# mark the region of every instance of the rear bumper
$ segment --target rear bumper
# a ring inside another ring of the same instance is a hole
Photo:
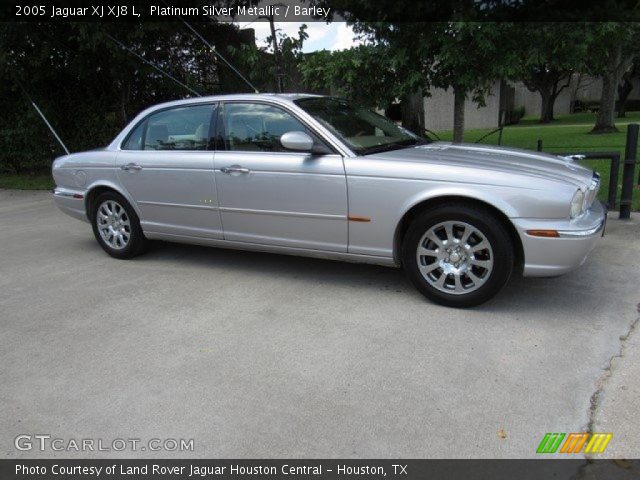
[[[583,264],[603,234],[606,222],[606,208],[599,202],[594,202],[590,210],[579,219],[567,220],[512,219],[522,241],[525,262],[524,271],[524,276],[556,276],[572,271]],[[555,230],[559,233],[559,238],[549,238],[534,236],[527,234],[527,230]]]
[[[85,206],[84,191],[80,190],[76,190],[60,187],[56,187],[53,191],[53,196],[54,202],[59,209],[72,217],[83,221],[88,222]]]

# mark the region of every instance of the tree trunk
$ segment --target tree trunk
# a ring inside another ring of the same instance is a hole
[[[554,111],[555,102],[557,98],[558,94],[559,93],[554,93],[556,94],[552,94],[548,101],[547,114],[547,118],[548,122],[552,122],[555,120]]]
[[[549,123],[552,121],[553,113],[553,105],[552,96],[550,90],[545,88],[540,90],[541,100],[541,112],[540,116],[539,123]]]
[[[590,133],[594,133],[595,134],[617,132],[618,130],[615,126],[614,120],[615,106],[615,100],[617,85],[617,81],[615,73],[611,72],[607,72],[603,77],[603,83],[600,104],[595,126]]]
[[[539,93],[541,97],[541,107],[539,123],[549,123],[555,120],[554,115],[554,108],[556,100],[562,91],[570,86],[571,80],[571,72],[563,72],[555,70],[551,71],[545,71],[541,67],[536,74],[528,78],[523,79],[524,84],[530,91]]]
[[[575,113],[575,104],[577,100],[578,93],[581,87],[582,82],[583,78],[583,73],[578,73],[575,84],[574,88],[571,90],[570,101],[570,105],[569,109],[571,114]]]
[[[454,87],[454,115],[453,138],[453,143],[460,143],[463,141],[464,127],[464,117],[465,109],[466,91],[460,87]]]
[[[595,125],[591,132],[595,134],[604,133],[619,132],[614,123],[615,107],[615,102],[618,85],[622,76],[630,65],[633,59],[632,57],[623,59],[622,54],[622,48],[619,44],[617,48],[607,62],[607,67],[606,72],[602,75],[603,83],[599,109]]]
[[[407,129],[423,137],[425,133],[424,110],[424,100],[422,90],[419,89],[414,92],[405,96],[401,102],[401,106],[402,126]]]
[[[622,84],[618,86],[618,107],[617,118],[626,118],[626,106],[627,100],[633,88],[632,82],[627,78],[625,78]]]
[[[546,117],[548,119],[547,123],[554,121],[555,119],[554,113],[555,103],[563,88],[557,90],[557,84],[555,84],[553,92],[548,100],[548,104],[547,108]]]

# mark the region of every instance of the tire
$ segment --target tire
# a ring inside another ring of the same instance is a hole
[[[94,234],[96,239],[105,252],[115,258],[122,259],[129,259],[141,254],[148,249],[150,243],[141,229],[139,219],[135,211],[123,196],[113,191],[109,191],[99,195],[92,203],[91,222]]]
[[[441,205],[419,214],[409,226],[402,245],[402,262],[409,279],[424,296],[439,304],[451,307],[466,308],[479,305],[493,298],[509,280],[514,267],[515,259],[514,246],[506,226],[490,211],[480,207],[458,203]]]

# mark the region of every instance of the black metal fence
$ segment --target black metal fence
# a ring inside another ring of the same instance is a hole
[[[607,194],[607,209],[615,209],[616,205],[618,189],[618,184],[620,164],[620,152],[582,152],[579,154],[572,152],[570,153],[560,153],[559,155],[565,156],[574,155],[579,155],[583,158],[588,160],[599,159],[610,160],[608,191]]]
[[[626,142],[621,195],[620,206],[620,219],[629,219],[631,210],[634,184],[634,172],[636,163],[638,142],[639,124],[628,124]]]
[[[624,219],[629,219],[632,205],[632,198],[634,186],[634,174],[637,157],[639,126],[638,124],[628,124],[622,182],[621,196],[619,204],[620,210],[619,218]],[[610,172],[607,196],[607,209],[615,209],[618,189],[618,182],[620,166],[620,153],[616,151],[611,152],[581,152],[553,153],[557,155],[568,156],[580,156],[585,159],[604,159],[610,161]],[[537,140],[537,150],[543,152],[543,143],[541,139]],[[637,183],[640,185],[640,176]]]

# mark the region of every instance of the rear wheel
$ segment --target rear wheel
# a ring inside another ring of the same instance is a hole
[[[472,307],[485,302],[495,296],[508,280],[512,272],[514,263],[514,248],[508,232],[502,222],[486,209],[460,204],[445,204],[425,212],[418,216],[411,224],[405,236],[402,254],[403,265],[410,279],[419,291],[428,298],[443,305],[455,307]]]
[[[110,255],[116,258],[125,259],[134,257],[142,253],[148,248],[149,242],[143,234],[137,215],[126,199],[116,192],[106,192],[99,195],[93,203],[93,208],[91,220],[95,237],[102,248]]]

